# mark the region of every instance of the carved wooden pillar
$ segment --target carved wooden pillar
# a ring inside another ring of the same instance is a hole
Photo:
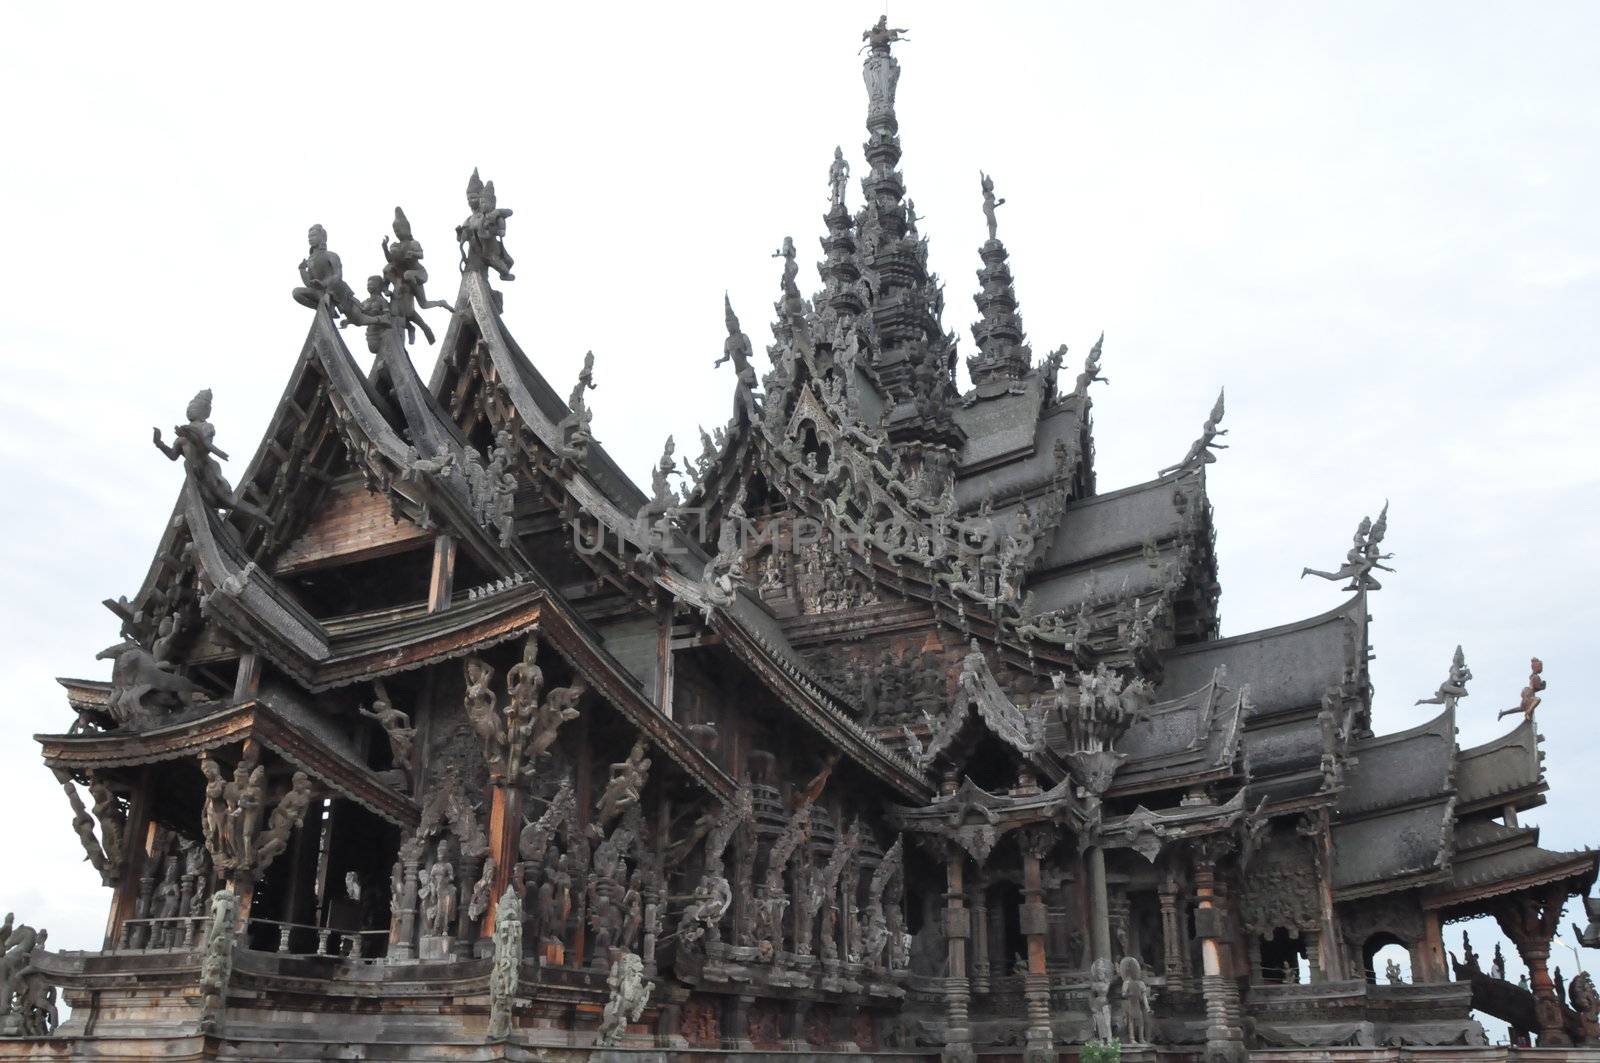
[[[973,933],[972,990],[974,994],[986,994],[990,991],[991,959],[990,953],[991,939],[989,921],[990,915],[986,901],[987,877],[979,873],[974,875],[971,904]]]
[[[1333,900],[1332,885],[1334,856],[1327,810],[1323,809],[1297,827],[1297,832],[1309,838],[1315,855],[1321,923],[1318,954],[1321,972],[1326,981],[1340,981],[1348,976],[1337,912]],[[1317,981],[1317,966],[1313,965],[1312,981]]]
[[[1055,834],[1049,827],[1026,828],[1019,836],[1023,865],[1023,902],[1020,914],[1020,927],[1026,939],[1027,961],[1024,988],[1028,1026],[1025,1034],[1024,1063],[1043,1063],[1056,1060],[1051,1019],[1047,942],[1048,922],[1044,900],[1041,861],[1055,846]]]
[[[1195,880],[1197,904],[1196,931],[1202,946],[1202,989],[1205,1001],[1207,1018],[1205,1058],[1211,1063],[1229,1060],[1243,1061],[1246,1057],[1242,1029],[1237,1020],[1239,1009],[1237,986],[1223,962],[1223,942],[1226,936],[1222,909],[1219,905],[1215,860],[1222,854],[1203,850],[1196,853]]]
[[[480,938],[488,938],[493,932],[499,899],[511,883],[516,864],[520,857],[518,844],[523,821],[523,795],[521,786],[505,784],[492,785],[491,802],[488,831],[489,855],[496,863],[487,909],[482,919]],[[466,901],[475,883],[461,883],[462,897],[462,926],[468,922],[465,916]]]
[[[1413,981],[1440,982],[1448,980],[1442,932],[1441,919],[1438,910],[1426,910],[1424,914],[1424,929],[1422,958],[1424,962],[1422,975],[1413,970]]]
[[[1187,950],[1183,938],[1182,914],[1179,908],[1181,894],[1176,881],[1168,880],[1159,892],[1163,940],[1163,967],[1168,989],[1174,990],[1183,988],[1186,969]]]
[[[965,855],[958,847],[950,845],[946,857],[947,881],[945,923],[947,946],[947,968],[945,982],[947,1029],[943,1059],[952,1063],[971,1060],[973,1056],[969,1023],[969,1000],[970,988],[967,963],[967,942],[971,935],[970,913],[965,906],[964,867]]]
[[[1091,940],[1091,959],[1105,958],[1114,965],[1117,961],[1113,955],[1110,928],[1110,908],[1107,890],[1105,856],[1103,848],[1097,845],[1088,850],[1087,861]]]
[[[1565,1029],[1563,1008],[1548,969],[1550,943],[1557,930],[1566,897],[1565,882],[1543,887],[1542,891],[1521,893],[1504,898],[1494,915],[1502,930],[1516,947],[1529,973],[1530,988],[1534,996],[1535,1016],[1538,1022],[1538,1044],[1540,1048],[1571,1045],[1571,1040]]]
[[[148,795],[151,779],[151,768],[146,766],[140,769],[135,787],[130,796],[121,856],[121,876],[115,888],[108,916],[104,949],[118,948],[126,920],[136,918],[141,880],[143,875],[153,828],[148,816]],[[106,854],[114,858],[120,854]]]

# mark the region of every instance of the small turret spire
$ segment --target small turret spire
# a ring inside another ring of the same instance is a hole
[[[1012,276],[1007,263],[1008,252],[997,236],[996,208],[1006,201],[995,197],[993,178],[980,171],[980,184],[989,237],[979,251],[984,265],[977,273],[981,288],[974,298],[982,318],[971,328],[980,353],[967,359],[967,364],[974,385],[981,388],[999,381],[1017,381],[1031,369],[1031,349],[1026,343]]]

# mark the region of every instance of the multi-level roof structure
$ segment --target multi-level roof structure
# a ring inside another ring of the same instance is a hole
[[[123,625],[109,681],[63,680],[77,723],[37,739],[112,900],[101,951],[51,952],[30,928],[8,929],[4,1058],[332,1058],[566,1058],[629,1050],[1055,1059],[1095,1039],[1220,1060],[1281,1048],[1481,1045],[1476,1007],[1553,1046],[1593,1042],[1600,1003],[1587,979],[1558,994],[1545,964],[1563,903],[1594,883],[1596,854],[1547,852],[1517,817],[1545,800],[1534,675],[1514,729],[1480,748],[1459,748],[1454,717],[1470,674],[1459,654],[1428,723],[1379,735],[1367,641],[1388,514],[1361,523],[1326,614],[1267,630],[1220,639],[1213,518],[1205,480],[1225,409],[1220,395],[1189,453],[1146,483],[1098,492],[1091,415],[1102,343],[1068,383],[1064,347],[1036,359],[1024,330],[989,176],[967,391],[956,384],[958,349],[899,168],[897,31],[883,21],[867,32],[864,202],[852,210],[844,153],[830,167],[818,292],[802,295],[798,248],[787,240],[764,372],[731,305],[723,356],[737,371],[731,418],[685,463],[669,441],[646,492],[623,474],[591,429],[592,360],[564,402],[501,319],[514,268],[493,183],[471,177],[456,299],[430,301],[421,247],[398,209],[382,270],[359,300],[317,226],[300,273],[311,325],[266,435],[231,486],[203,392],[164,451],[186,470],[170,522],[138,592],[108,604]],[[1495,915],[1533,973],[1525,989],[1467,956],[1447,967],[1443,924]],[[446,321],[428,379],[414,369],[407,339]],[[1411,951],[1410,984],[1379,977],[1373,957],[1394,942]],[[364,328],[373,368],[358,367],[343,326]],[[73,1011],[56,1026],[57,987]]]

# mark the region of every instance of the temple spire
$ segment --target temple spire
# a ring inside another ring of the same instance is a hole
[[[868,53],[862,73],[868,97],[867,140],[863,147],[870,172],[861,180],[865,201],[856,223],[861,265],[869,292],[872,362],[881,383],[899,400],[915,399],[921,418],[940,411],[953,384],[954,353],[952,337],[945,335],[940,321],[942,298],[937,280],[927,272],[927,243],[914,233],[906,205],[904,180],[897,169],[901,154],[894,100],[901,68],[891,53],[891,43],[905,39],[906,29],[888,27],[886,17],[861,35]]]
[[[971,329],[980,352],[966,361],[974,385],[979,388],[998,382],[1016,382],[1031,369],[1031,348],[1024,342],[1025,336],[1004,244],[997,237],[996,208],[1006,202],[995,197],[993,178],[980,172],[983,206],[989,237],[979,250],[983,266],[977,273],[981,288],[973,298],[982,317]]]

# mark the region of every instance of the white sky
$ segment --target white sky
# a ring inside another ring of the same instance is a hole
[[[1074,365],[1103,328],[1110,386],[1095,391],[1100,488],[1137,483],[1181,456],[1224,383],[1230,448],[1212,472],[1227,634],[1312,616],[1339,601],[1337,585],[1296,578],[1302,565],[1336,566],[1357,520],[1389,498],[1396,573],[1373,600],[1379,730],[1417,724],[1459,641],[1477,678],[1459,716],[1463,744],[1490,738],[1539,653],[1550,685],[1541,714],[1554,806],[1534,814],[1554,848],[1593,842],[1592,638],[1596,625],[1597,289],[1600,285],[1599,6],[1574,4],[1018,4],[898,3],[902,168],[947,290],[946,322],[970,354],[981,168],[995,175],[1023,315],[1038,355],[1065,341]],[[9,5],[0,16],[0,94],[7,156],[0,169],[0,357],[12,386],[0,394],[8,538],[0,674],[9,698],[0,787],[7,818],[0,905],[48,927],[61,948],[96,943],[107,897],[80,858],[67,807],[27,735],[65,728],[70,717],[53,675],[106,675],[91,655],[116,639],[116,622],[97,603],[138,586],[180,476],[147,445],[150,425],[171,426],[198,387],[215,389],[218,442],[242,463],[257,443],[310,321],[289,296],[309,223],[323,222],[358,291],[398,202],[429,252],[435,297],[452,295],[464,183],[474,164],[497,183],[519,279],[504,286],[509,327],[563,395],[588,348],[596,352],[595,433],[640,480],[669,432],[697,453],[696,423],[717,424],[731,411],[732,369],[717,370],[725,287],[754,340],[765,343],[779,269],[768,256],[787,233],[800,246],[810,293],[832,148],[841,143],[860,177],[865,103],[856,49],[879,4],[609,5],[606,9],[388,4],[302,7]]]

